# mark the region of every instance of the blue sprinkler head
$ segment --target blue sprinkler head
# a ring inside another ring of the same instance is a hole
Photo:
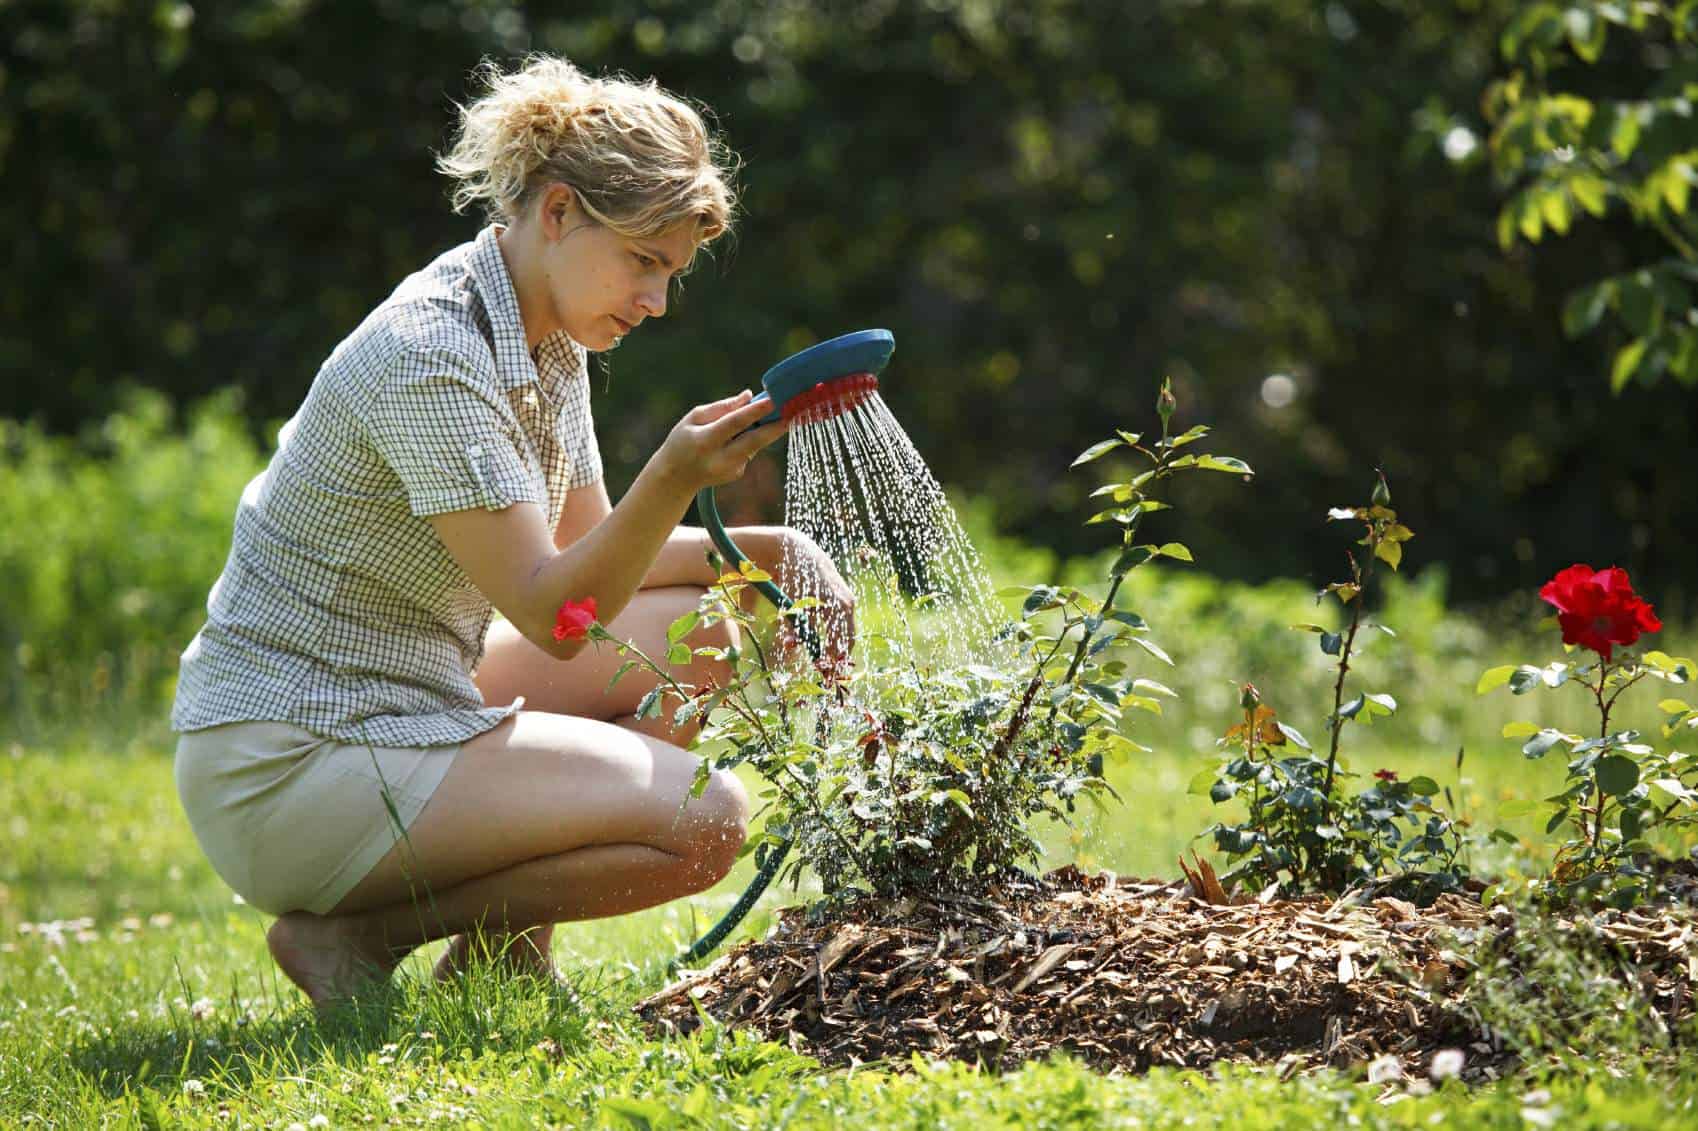
[[[809,410],[829,416],[862,401],[877,386],[877,376],[889,361],[894,349],[894,335],[887,329],[867,329],[841,335],[802,350],[773,366],[762,376],[762,386],[773,402],[774,410],[759,423],[768,423]]]

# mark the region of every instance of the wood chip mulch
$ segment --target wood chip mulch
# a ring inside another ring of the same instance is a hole
[[[982,899],[943,896],[894,902],[862,900],[814,922],[803,908],[786,909],[767,938],[742,944],[705,969],[636,1004],[637,1013],[657,1032],[686,1033],[700,1025],[697,1007],[727,1025],[747,1026],[831,1065],[907,1061],[913,1053],[975,1061],[1000,1070],[1062,1050],[1106,1070],[1142,1071],[1160,1065],[1198,1068],[1219,1062],[1277,1063],[1284,1072],[1396,1058],[1398,1072],[1425,1075],[1440,1050],[1461,1050],[1465,1079],[1496,1079],[1514,1059],[1479,1021],[1464,993],[1477,941],[1515,929],[1507,908],[1484,909],[1474,897],[1447,894],[1425,909],[1392,897],[1363,904],[1318,897],[1211,903],[1187,882],[1137,882],[1081,873],[1070,866],[1033,883],[1012,883]],[[1590,922],[1640,968],[1658,1013],[1671,1023],[1692,1015],[1698,948],[1691,915],[1647,911],[1594,915]]]

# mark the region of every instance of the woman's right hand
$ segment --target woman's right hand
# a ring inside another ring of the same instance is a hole
[[[731,397],[701,405],[688,412],[673,428],[655,456],[670,474],[690,484],[692,490],[728,483],[740,477],[755,454],[778,439],[788,428],[784,419],[750,429],[759,420],[772,411],[771,399],[764,393],[755,398],[746,390]]]

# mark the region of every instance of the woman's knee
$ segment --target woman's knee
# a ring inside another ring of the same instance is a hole
[[[714,770],[701,796],[691,799],[687,807],[698,810],[691,844],[693,863],[702,887],[710,886],[731,870],[747,837],[750,808],[747,792],[735,774],[726,770]]]

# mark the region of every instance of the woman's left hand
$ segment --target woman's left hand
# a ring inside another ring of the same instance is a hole
[[[780,551],[775,575],[781,588],[792,597],[815,596],[821,605],[803,614],[819,633],[825,652],[825,658],[840,661],[848,658],[854,644],[855,622],[854,617],[855,601],[854,592],[827,553],[805,534],[786,527],[780,531]]]

